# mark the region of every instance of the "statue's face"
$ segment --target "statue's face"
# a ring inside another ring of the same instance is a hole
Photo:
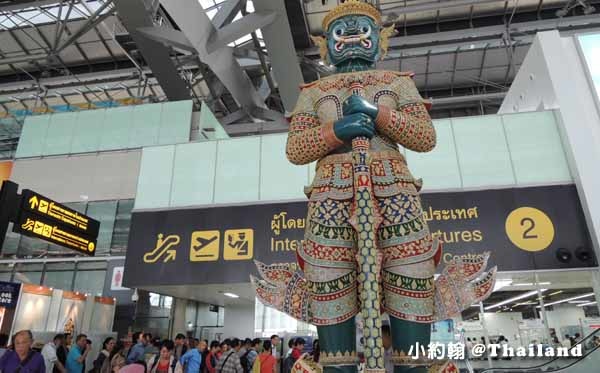
[[[337,65],[348,60],[359,59],[373,64],[377,59],[379,55],[379,27],[370,17],[358,15],[349,15],[340,18],[331,23],[327,32],[327,44],[329,59],[333,65]]]

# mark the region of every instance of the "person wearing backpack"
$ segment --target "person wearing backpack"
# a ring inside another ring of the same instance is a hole
[[[258,357],[262,342],[263,341],[259,338],[255,338],[252,342],[251,346],[251,350],[248,355],[248,361],[250,369],[249,370],[251,373],[254,363]]]
[[[272,351],[273,347],[270,340],[268,340],[263,342],[263,349],[262,353],[258,355],[253,365],[252,373],[276,373],[277,359],[273,356]]]
[[[241,347],[240,339],[234,338],[230,343],[230,349],[226,352],[224,352],[219,361],[216,368],[216,373],[244,373],[244,369],[241,365],[240,358],[238,354]]]
[[[152,358],[148,362],[147,366],[149,367],[148,373],[183,373],[183,369],[180,363],[173,354],[174,349],[175,347],[173,341],[169,340],[164,340],[161,345],[159,353]]]
[[[257,350],[260,344],[261,340],[257,338],[257,339],[253,340],[249,340],[249,343],[245,343],[246,347],[246,351],[244,353],[240,358],[240,362],[244,370],[244,373],[251,373],[252,371],[253,364],[258,354]]]

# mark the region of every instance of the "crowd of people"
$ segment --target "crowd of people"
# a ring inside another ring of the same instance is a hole
[[[229,338],[222,341],[209,341],[190,338],[178,333],[174,340],[154,338],[150,333],[137,332],[133,334],[128,348],[123,342],[111,337],[104,340],[100,351],[91,364],[85,365],[91,350],[92,343],[85,334],[77,335],[73,342],[71,335],[58,334],[38,352],[33,347],[33,335],[28,329],[15,333],[10,348],[0,349],[0,372],[5,373],[290,373],[294,362],[304,354],[306,342],[303,338],[291,338],[288,344],[289,349],[285,358],[280,355],[281,340],[277,334],[266,340],[258,338],[250,339]],[[319,356],[318,340],[314,340],[311,358],[318,362]],[[8,343],[8,338],[0,334],[0,342]]]

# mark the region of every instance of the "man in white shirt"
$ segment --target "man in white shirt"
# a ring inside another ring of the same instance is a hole
[[[61,346],[65,342],[65,338],[64,334],[57,334],[52,341],[46,344],[43,348],[41,352],[44,359],[46,369],[46,373],[52,373],[55,366],[61,373],[65,373],[66,370],[62,363],[58,360],[56,352],[57,348]]]

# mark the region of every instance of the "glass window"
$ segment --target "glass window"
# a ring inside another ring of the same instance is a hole
[[[122,200],[118,202],[116,218],[114,222],[114,226],[112,239],[111,254],[116,255],[125,253],[128,239],[131,222],[131,213],[134,204],[134,200]]]
[[[1,256],[10,257],[16,255],[18,248],[21,235],[16,233],[12,232],[13,227],[13,223],[9,223],[6,236],[3,244],[1,252]]]
[[[104,261],[92,262],[79,262],[77,265],[77,270],[73,290],[94,295],[102,295],[103,293],[107,263]]]
[[[158,307],[160,303],[160,295],[155,293],[149,293],[149,302],[151,306],[153,306]]]
[[[100,296],[103,294],[104,284],[106,274],[106,270],[92,271],[79,271],[79,269],[76,273],[75,281],[73,290],[78,291],[84,293],[88,293],[95,296]]]
[[[58,289],[72,291],[73,274],[75,267],[75,263],[47,263],[44,277],[44,281],[43,285],[50,287]]]
[[[5,264],[1,264],[0,267],[0,281],[10,282],[11,281],[12,273],[14,266],[14,265]]]
[[[111,242],[113,234],[113,230],[115,222],[115,217],[117,210],[117,201],[104,201],[100,202],[89,202],[87,210],[87,215],[99,221],[100,223],[100,229],[97,241],[96,255],[108,255],[110,251]]]
[[[41,283],[41,279],[43,267],[43,263],[31,263],[27,264],[23,263],[16,264],[16,267],[13,282],[23,283],[27,283],[39,285]]]
[[[37,238],[34,238],[22,235],[19,242],[19,246],[17,254],[18,257],[23,257],[28,258],[44,256],[48,253],[49,247],[48,243]]]

